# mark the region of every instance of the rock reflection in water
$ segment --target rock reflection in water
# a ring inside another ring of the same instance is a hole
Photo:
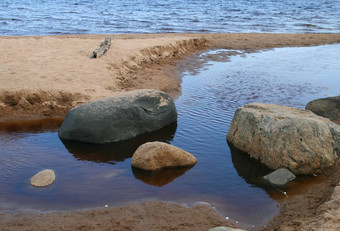
[[[259,187],[266,191],[267,194],[273,199],[279,202],[287,198],[282,192],[286,192],[288,196],[300,195],[307,192],[311,186],[322,182],[323,178],[322,176],[298,176],[295,180],[284,186],[274,186],[267,181],[263,179],[263,177],[273,171],[261,163],[257,160],[253,158],[248,154],[234,147],[232,144],[228,143],[231,152],[232,160],[234,166],[239,176],[243,178],[247,183],[255,187]]]
[[[246,153],[236,148],[230,143],[228,142],[231,154],[233,164],[239,176],[243,178],[247,183],[252,185],[255,186],[259,186],[263,188],[268,188],[271,186],[270,185],[267,181],[263,179],[263,177],[273,171],[267,167],[259,162],[259,161],[251,157]]]
[[[173,123],[157,131],[147,134],[145,134],[129,140],[120,142],[105,144],[94,144],[78,142],[78,141],[61,140],[70,153],[74,156],[75,159],[83,161],[92,161],[98,163],[105,163],[114,164],[119,161],[123,161],[128,158],[132,157],[133,154],[138,147],[143,144],[147,142],[159,141],[169,143],[173,138],[177,128],[177,123]]]
[[[161,187],[168,184],[173,181],[177,178],[185,174],[188,170],[192,168],[194,166],[190,166],[190,167],[167,168],[155,171],[147,171],[133,167],[132,166],[132,171],[136,179],[138,179],[142,181],[147,184],[159,187]]]

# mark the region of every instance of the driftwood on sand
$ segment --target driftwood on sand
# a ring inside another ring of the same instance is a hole
[[[98,49],[94,50],[91,56],[91,58],[98,58],[105,54],[108,49],[110,48],[111,42],[111,38],[107,37],[109,38],[105,38],[104,42],[102,42],[100,43],[100,47]]]

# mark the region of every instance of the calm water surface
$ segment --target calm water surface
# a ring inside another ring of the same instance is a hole
[[[323,46],[302,48],[282,48],[256,53],[236,55],[231,57],[229,62],[207,62],[195,75],[184,71],[182,84],[183,94],[175,101],[179,115],[177,124],[173,124],[159,131],[128,141],[117,144],[93,145],[59,140],[57,133],[60,123],[51,121],[44,123],[0,124],[0,210],[9,210],[25,208],[44,210],[62,210],[119,205],[131,202],[136,202],[152,199],[185,203],[189,205],[199,202],[208,202],[224,215],[248,227],[263,225],[277,213],[280,201],[285,199],[282,193],[260,179],[270,171],[228,145],[226,141],[226,134],[236,108],[247,103],[256,102],[273,103],[304,108],[307,102],[315,98],[338,95],[340,91],[340,44]],[[144,142],[158,140],[170,143],[194,154],[198,160],[197,165],[191,168],[169,169],[152,174],[131,168],[131,157],[135,149]],[[48,188],[37,188],[30,186],[29,181],[34,174],[45,168],[55,169],[57,180]],[[311,184],[323,179],[312,177],[301,177],[285,189],[289,196],[305,192]],[[199,55],[198,60],[212,53],[222,56],[230,51],[218,50]]]
[[[56,0],[52,1],[44,0],[0,0],[0,35],[42,35],[65,34],[102,34],[135,33],[202,32],[208,33],[215,32],[227,33],[232,32],[267,32],[290,33],[340,33],[340,0],[213,0],[123,0]]]

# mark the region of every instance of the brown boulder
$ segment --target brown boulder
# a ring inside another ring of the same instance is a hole
[[[249,104],[237,109],[229,129],[227,136],[227,140],[237,148],[249,154],[272,169],[287,168],[291,170],[294,174],[310,174],[318,172],[333,165],[340,155],[340,127],[327,119],[316,115],[312,112],[284,106],[257,103],[255,104]]]
[[[146,170],[158,170],[164,168],[178,167],[191,166],[197,164],[197,159],[190,153],[166,143],[160,142],[149,142],[142,145],[137,149],[133,155],[131,164],[134,167]]]

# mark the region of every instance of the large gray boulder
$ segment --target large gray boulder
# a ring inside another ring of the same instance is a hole
[[[335,96],[337,97],[330,97],[313,100],[306,105],[306,110],[309,110],[318,115],[321,116],[328,118],[340,124],[340,96]]]
[[[166,143],[160,142],[149,142],[140,146],[135,152],[132,157],[131,165],[134,167],[150,171],[158,170],[164,168],[192,166],[196,164],[197,160],[192,154],[181,149]]]
[[[173,99],[165,93],[160,91],[144,89],[124,93],[116,97],[112,97],[103,99],[79,106],[71,110],[67,115],[63,122],[59,131],[59,137],[68,140],[74,140],[84,142],[101,144],[125,140],[132,138],[145,133],[149,133],[157,130],[176,121],[177,119],[177,111]]]
[[[237,109],[229,129],[227,136],[227,140],[237,148],[249,154],[270,168],[275,170],[281,168],[288,168],[295,174],[310,174],[318,172],[333,165],[340,155],[340,127],[327,119],[316,115],[312,112],[284,106],[257,103],[255,104],[249,104]]]

